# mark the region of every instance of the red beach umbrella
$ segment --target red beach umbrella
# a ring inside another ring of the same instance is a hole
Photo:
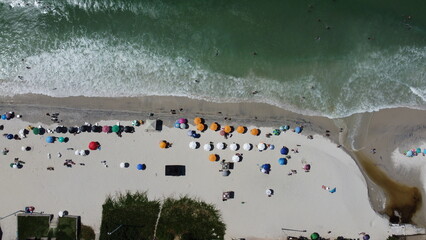
[[[90,142],[88,147],[89,147],[90,150],[97,150],[100,146],[101,145],[97,142],[91,141],[93,142]]]
[[[106,125],[102,127],[102,131],[106,133],[112,132],[111,131],[111,127]]]

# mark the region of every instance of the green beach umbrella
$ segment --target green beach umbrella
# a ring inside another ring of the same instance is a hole
[[[281,131],[278,129],[274,129],[273,132],[273,134],[277,136],[280,135]]]
[[[120,127],[118,125],[114,125],[113,127],[112,125],[112,132],[116,133],[119,132]]]
[[[421,153],[421,151],[422,153],[421,148],[417,148],[416,151],[417,153]]]
[[[63,141],[64,143],[65,139],[64,137],[60,137],[59,136],[58,141],[62,143]]]
[[[35,135],[38,135],[40,131],[39,128],[33,128],[33,130],[32,130]]]
[[[315,233],[312,233],[310,237],[311,239],[312,240],[318,240],[320,237],[318,233],[317,232],[313,232]]]
[[[10,166],[12,169],[15,164],[14,163],[10,163]]]

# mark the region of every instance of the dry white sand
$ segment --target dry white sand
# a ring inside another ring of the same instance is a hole
[[[354,161],[347,154],[328,139],[315,135],[313,140],[309,140],[304,136],[290,131],[270,138],[265,138],[265,133],[271,132],[272,128],[261,128],[261,136],[233,133],[233,137],[226,140],[216,132],[208,130],[195,140],[202,146],[198,149],[192,151],[187,144],[194,139],[187,136],[187,130],[164,127],[162,132],[145,132],[142,125],[132,134],[123,133],[122,139],[113,134],[97,133],[84,133],[74,136],[70,134],[48,134],[37,136],[31,133],[23,140],[14,140],[0,139],[0,148],[7,147],[10,151],[7,156],[0,155],[0,177],[1,202],[0,217],[30,205],[36,206],[36,210],[55,214],[59,211],[68,210],[71,215],[81,215],[83,224],[92,226],[98,234],[101,221],[101,207],[107,195],[127,191],[148,191],[149,197],[160,199],[164,197],[187,195],[198,198],[214,205],[220,210],[227,227],[227,239],[239,237],[281,239],[289,235],[308,235],[315,231],[326,237],[336,237],[340,235],[352,238],[358,238],[360,232],[368,232],[373,239],[385,239],[390,233],[388,221],[373,211],[368,200],[367,186],[363,176]],[[219,162],[211,162],[207,159],[210,153],[215,153],[229,162],[235,153],[229,149],[207,152],[203,150],[203,145],[209,142],[239,143],[241,148],[244,143],[252,143],[255,148],[251,151],[238,150],[243,154],[243,160],[235,164],[230,176],[226,177],[221,175]],[[3,239],[16,239],[16,217],[11,217],[0,221],[4,234]],[[181,164],[186,166],[186,176],[178,177],[164,176],[164,166],[170,164]],[[78,156],[66,148],[87,149],[89,141],[98,141],[102,145],[101,150],[93,151],[87,156]],[[3,122],[5,128],[1,133],[15,133],[29,124],[17,119]],[[291,149],[298,148],[299,153],[290,152],[291,158],[285,166],[279,166],[280,148],[284,145]],[[46,143],[45,136],[66,136],[70,139],[68,143]],[[25,162],[23,169],[13,169],[8,166],[16,157]],[[260,142],[275,145],[275,150],[258,151],[256,145]],[[263,174],[258,167],[265,163],[271,163],[272,169],[269,175]],[[222,201],[223,191],[235,191],[235,198],[227,201]],[[170,149],[159,149],[159,141],[164,139],[174,144]],[[71,159],[77,164],[71,168],[66,168],[63,164],[65,159]],[[303,162],[311,163],[312,169],[309,173],[302,171]],[[138,163],[146,163],[147,169],[143,171],[135,170]],[[283,231],[282,228],[307,230],[306,233]],[[322,185],[338,189],[333,194],[323,189]],[[125,170],[118,166],[122,162],[128,162],[131,166]],[[274,196],[268,197],[265,193],[266,189],[274,189]],[[21,146],[29,146],[33,149],[28,152],[21,151]],[[118,121],[109,121],[99,123],[113,125]],[[297,170],[298,174],[288,175],[291,169]],[[50,172],[45,169],[51,165],[56,169]],[[107,160],[108,169],[100,163]],[[121,122],[122,125],[130,125],[130,122]],[[52,159],[47,158],[47,153],[51,153]],[[62,154],[61,158],[56,157],[58,152]],[[53,129],[57,125],[44,127]],[[79,166],[80,161],[87,165]]]

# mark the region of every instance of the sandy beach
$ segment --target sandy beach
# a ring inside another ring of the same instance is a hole
[[[127,191],[146,191],[153,200],[171,196],[189,195],[213,204],[220,210],[227,229],[226,238],[267,239],[284,239],[288,236],[308,235],[314,231],[326,238],[346,237],[359,238],[359,232],[368,232],[373,239],[384,239],[395,232],[384,213],[390,196],[388,191],[367,174],[361,161],[357,160],[352,147],[357,149],[368,157],[374,165],[399,183],[417,187],[423,197],[425,191],[422,170],[424,157],[418,156],[414,162],[400,154],[405,148],[426,147],[422,137],[426,134],[421,120],[426,112],[406,109],[393,109],[335,120],[325,118],[299,115],[269,105],[253,103],[229,104],[219,104],[182,98],[163,97],[123,98],[119,99],[72,97],[56,99],[39,95],[27,95],[2,99],[1,112],[13,111],[24,117],[2,122],[4,129],[1,133],[15,133],[29,125],[55,129],[58,124],[52,123],[46,113],[59,112],[60,125],[71,126],[87,123],[103,125],[131,125],[132,120],[161,119],[165,123],[161,132],[146,132],[144,125],[137,127],[135,133],[124,133],[120,139],[116,134],[94,133],[67,134],[47,133],[42,136],[31,134],[21,140],[9,140],[2,138],[2,147],[11,151],[1,158],[0,172],[3,180],[0,185],[2,191],[0,217],[30,205],[35,206],[37,211],[56,214],[62,210],[67,210],[73,215],[81,215],[83,224],[91,226],[98,235],[101,221],[101,206],[107,195]],[[192,120],[196,116],[203,117],[208,125],[214,121],[222,125],[245,125],[248,129],[259,128],[262,133],[258,136],[235,133],[228,140],[208,128],[197,140],[187,136],[187,130],[173,128],[173,122],[180,117],[188,118],[191,130],[195,130]],[[219,171],[221,162],[210,162],[207,157],[213,153],[229,162],[236,153],[242,154],[242,160],[235,163],[230,175],[224,178]],[[0,221],[4,234],[3,239],[14,239],[16,234],[16,217],[11,217]],[[220,142],[240,144],[240,151],[214,149],[210,152],[203,150],[203,145],[211,142],[215,145]],[[164,165],[186,165],[186,176],[172,177],[164,175]],[[298,126],[304,127],[301,134],[290,131],[269,138],[264,136],[282,125],[289,125],[293,129]],[[89,141],[99,141],[102,150],[90,151],[89,156],[75,156],[74,150],[88,149]],[[425,216],[419,204],[411,221],[421,227],[426,225]],[[290,151],[287,165],[278,165],[282,145],[297,151]],[[68,143],[46,143],[45,136],[68,137]],[[8,165],[16,158],[25,162],[23,169],[13,169]],[[275,146],[274,150],[257,151],[256,145],[261,142]],[[222,202],[222,193],[226,191],[235,191],[235,198]],[[174,144],[168,149],[159,149],[159,143],[162,139]],[[265,175],[260,170],[261,164],[271,164],[271,172]],[[76,164],[71,169],[62,165],[66,159],[72,159]],[[200,144],[200,149],[191,149],[187,146],[193,140]],[[254,148],[250,151],[241,150],[244,143],[251,143]],[[353,134],[354,126],[349,124],[359,118],[357,134]],[[138,171],[135,166],[140,163],[146,164],[146,170]],[[308,173],[302,169],[305,164],[311,164],[311,169]],[[121,161],[129,163],[129,168],[120,168]],[[423,229],[419,228],[405,233],[422,233]],[[264,193],[268,189],[273,189],[273,195],[269,197]],[[31,151],[21,151],[22,145],[31,147]],[[305,234],[283,229],[306,230]],[[54,167],[55,171],[47,171],[46,167]],[[372,148],[378,149],[375,154],[371,153]],[[403,120],[405,116],[411,116],[409,120]],[[337,192],[329,193],[334,187]],[[100,161],[106,161],[107,168]]]

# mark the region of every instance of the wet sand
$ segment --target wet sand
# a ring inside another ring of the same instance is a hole
[[[371,205],[378,213],[385,214],[394,219],[395,213],[401,216],[401,222],[414,223],[421,227],[426,227],[426,216],[423,210],[424,197],[423,183],[420,175],[413,170],[404,175],[395,175],[396,171],[389,162],[393,150],[400,146],[408,147],[422,141],[426,135],[426,126],[422,120],[426,118],[426,112],[422,111],[403,108],[387,109],[373,113],[357,114],[344,119],[330,119],[322,117],[305,116],[284,110],[270,105],[258,103],[214,103],[180,97],[161,97],[157,96],[133,98],[95,98],[79,97],[53,98],[41,95],[23,95],[10,98],[1,98],[0,112],[13,110],[22,113],[26,121],[34,122],[51,123],[50,118],[39,113],[50,112],[60,112],[60,118],[64,125],[77,124],[83,124],[82,120],[90,122],[115,119],[126,120],[134,120],[136,115],[163,119],[166,125],[171,126],[178,116],[191,117],[202,115],[210,119],[228,122],[238,122],[246,124],[255,123],[262,126],[274,126],[286,123],[302,125],[305,129],[304,134],[308,135],[314,133],[326,135],[337,144],[342,146],[355,160],[367,181]],[[374,148],[378,150],[374,155],[369,151]],[[353,148],[359,151],[354,152]]]

